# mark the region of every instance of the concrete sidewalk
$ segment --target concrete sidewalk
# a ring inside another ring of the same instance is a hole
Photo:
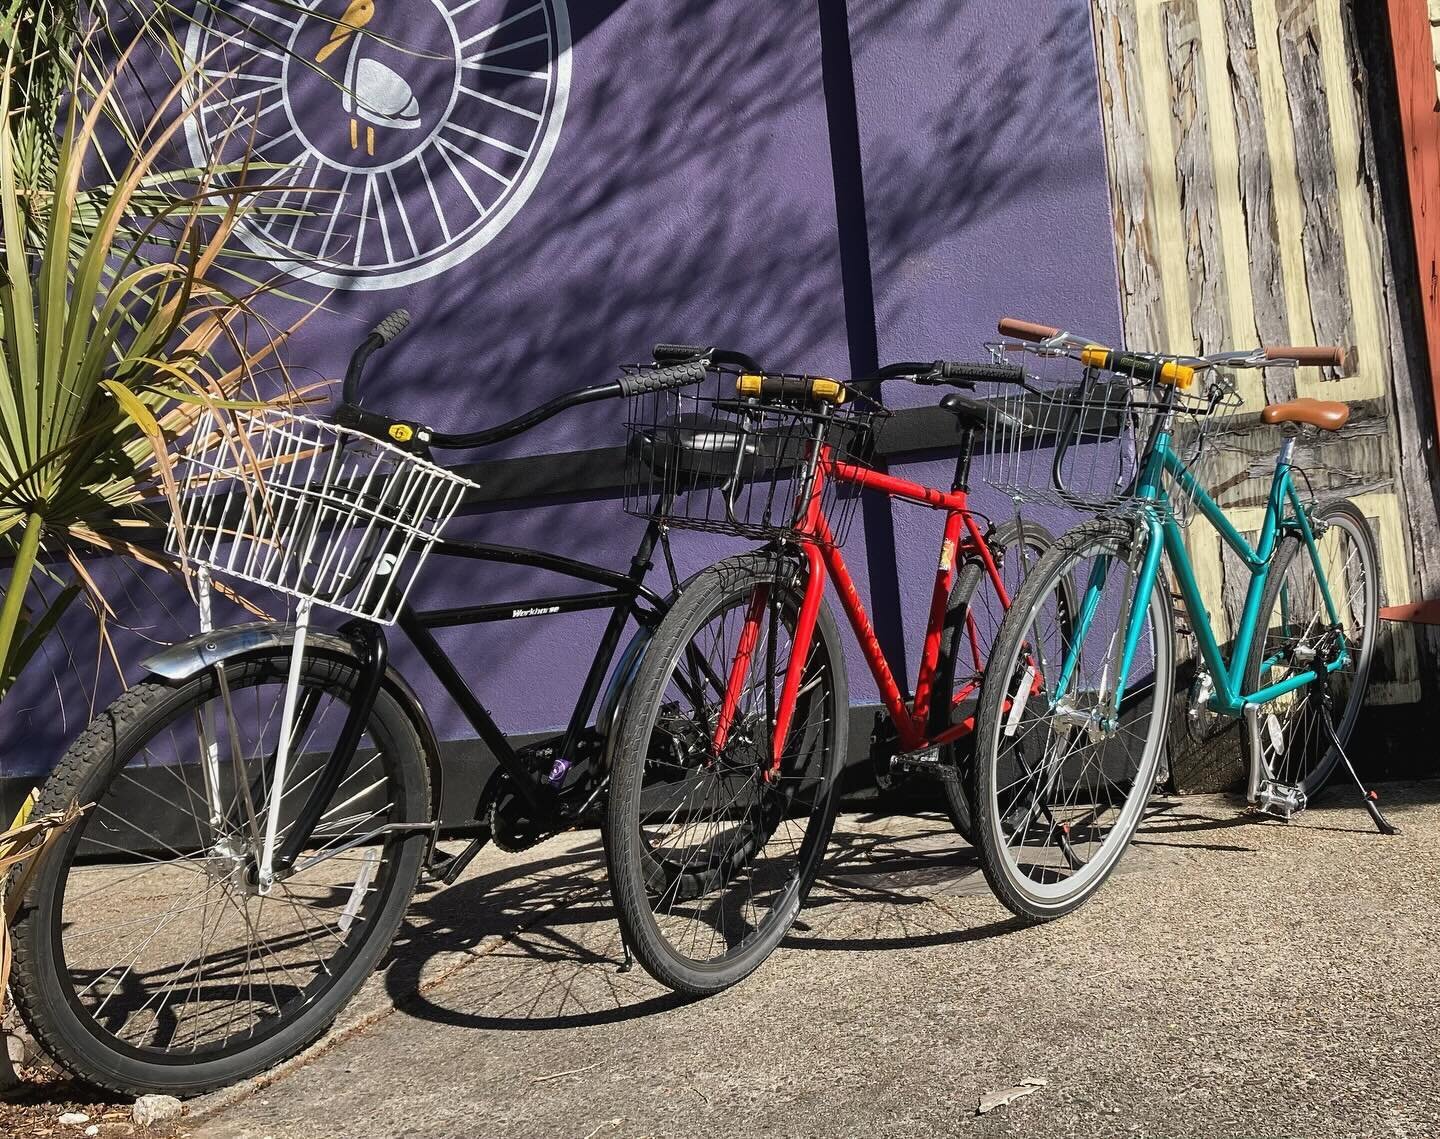
[[[1227,799],[1186,799],[1153,815],[1118,875],[1080,915],[1039,928],[1019,928],[989,896],[968,852],[937,818],[843,818],[825,875],[791,940],[747,983],[707,1002],[680,1003],[637,971],[617,974],[618,947],[595,834],[559,838],[515,859],[490,851],[459,886],[419,898],[404,941],[332,1039],[267,1083],[194,1103],[185,1129],[199,1139],[392,1136],[866,1135],[1065,1136],[1428,1136],[1440,1134],[1440,947],[1434,934],[1440,914],[1440,784],[1387,788],[1386,805],[1405,832],[1392,840],[1376,835],[1358,806],[1320,806],[1291,826],[1243,821]],[[1030,1076],[1048,1083],[1030,1096],[977,1118],[977,1097]]]

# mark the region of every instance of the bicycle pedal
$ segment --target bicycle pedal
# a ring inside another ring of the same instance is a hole
[[[1288,821],[1306,809],[1308,802],[1306,795],[1298,786],[1273,783],[1266,783],[1260,789],[1253,806],[1256,813],[1283,820]]]
[[[959,773],[955,766],[945,762],[941,759],[939,747],[930,747],[907,753],[901,753],[891,757],[890,764],[892,772],[916,775],[955,783],[959,783]]]

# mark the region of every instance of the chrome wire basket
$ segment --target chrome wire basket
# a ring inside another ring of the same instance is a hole
[[[1026,386],[999,386],[983,395],[1004,414],[996,417],[975,469],[980,478],[1019,503],[1035,503],[1093,511],[1109,510],[1135,501],[1139,466],[1158,423],[1165,414],[1174,412],[1172,446],[1184,458],[1199,487],[1205,486],[1214,448],[1207,443],[1216,424],[1240,406],[1240,398],[1227,378],[1195,379],[1193,392],[1126,372],[1090,367],[1072,358],[1026,345],[1007,343],[989,345],[994,359],[1024,367]],[[1167,507],[1182,524],[1189,520],[1194,492],[1170,483]]]
[[[428,461],[355,430],[276,408],[253,410],[206,409],[198,419],[178,459],[180,507],[168,525],[166,548],[189,564],[381,624],[393,624],[428,553],[474,483]]]
[[[748,398],[740,393],[741,369],[713,366],[702,385],[636,395],[630,399],[626,424],[629,434],[625,511],[636,516],[659,519],[669,526],[765,541],[793,539],[802,526],[815,491],[820,447],[828,447],[833,461],[864,464],[873,456],[878,435],[889,413],[874,401],[847,388],[840,404]],[[829,545],[845,542],[859,495],[827,478],[820,483],[820,507],[830,526]],[[816,381],[816,377],[770,373],[746,379],[800,386]],[[641,374],[653,366],[630,366],[629,374]]]

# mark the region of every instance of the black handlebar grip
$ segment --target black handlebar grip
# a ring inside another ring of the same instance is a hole
[[[942,379],[973,383],[1022,383],[1026,377],[1022,367],[1008,364],[982,364],[958,362],[941,362],[939,366]]]
[[[622,396],[629,396],[691,386],[703,382],[708,373],[706,367],[698,362],[654,370],[643,370],[622,375],[619,381]]]
[[[657,344],[653,351],[653,359],[660,364],[672,363],[689,360],[707,355],[711,350],[708,346],[700,346],[680,344]]]
[[[388,343],[405,330],[411,319],[409,311],[402,308],[392,312],[380,321],[374,328],[371,334],[378,337],[382,346]]]

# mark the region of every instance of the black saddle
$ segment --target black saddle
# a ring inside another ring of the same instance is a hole
[[[1023,421],[994,404],[958,393],[946,395],[941,401],[939,407],[951,413],[961,427],[973,430],[981,434],[994,429],[1013,431],[1024,429]]]

